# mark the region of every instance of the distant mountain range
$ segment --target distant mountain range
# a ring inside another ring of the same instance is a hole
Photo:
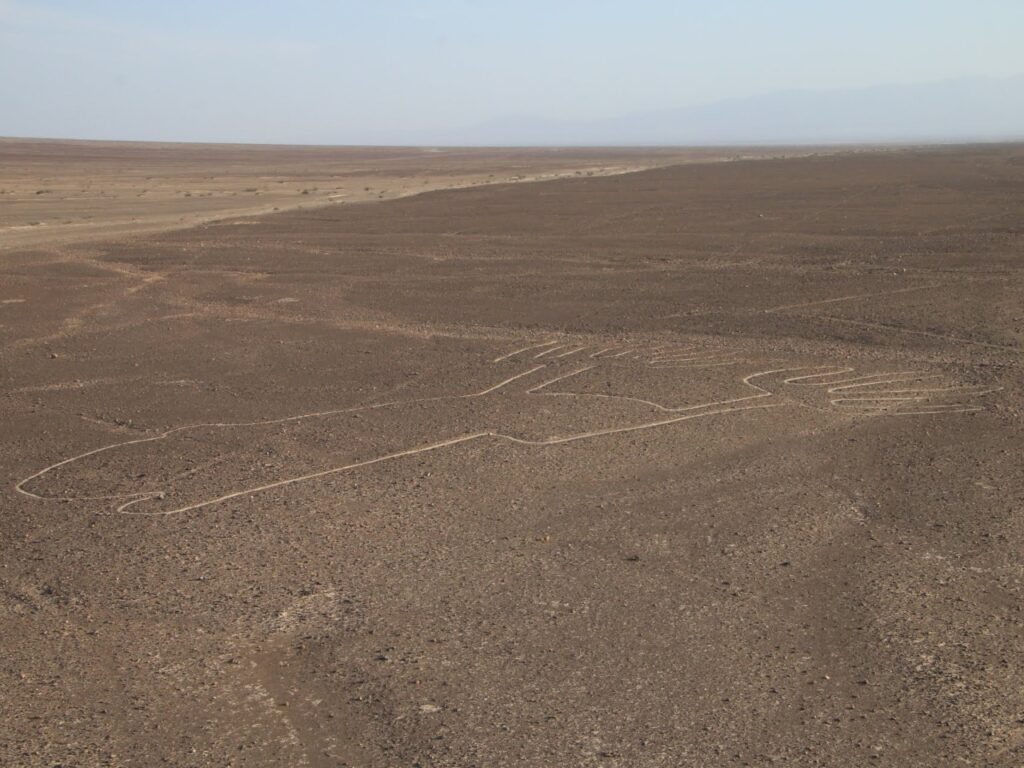
[[[521,116],[495,120],[462,129],[396,133],[366,137],[369,143],[472,146],[501,145],[715,145],[942,142],[1024,139],[1024,76],[1001,78],[973,77],[925,84],[881,86],[827,91],[795,90],[679,108],[637,112],[610,119],[583,121],[560,121]]]

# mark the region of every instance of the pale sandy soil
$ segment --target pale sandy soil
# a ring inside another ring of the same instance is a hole
[[[738,149],[551,149],[350,148],[176,144],[0,139],[0,249],[83,241],[180,228],[231,217],[259,215],[281,210],[391,199],[431,190],[582,176],[602,176],[681,163],[715,161],[776,155],[781,151]]]

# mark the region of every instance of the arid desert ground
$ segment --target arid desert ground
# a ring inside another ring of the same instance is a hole
[[[293,147],[270,145],[225,145],[0,139],[0,249],[87,241],[184,227],[226,218],[256,215],[292,209],[392,199],[433,190],[580,176],[595,177],[682,163],[805,155],[828,150],[824,148],[743,149],[514,149]]]
[[[817,152],[677,150],[307,150],[4,142],[0,144],[0,758],[2,766],[666,766],[1020,766],[1024,760],[1024,459],[1024,145]]]

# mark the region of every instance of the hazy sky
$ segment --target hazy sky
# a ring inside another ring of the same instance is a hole
[[[511,114],[560,119],[588,119],[795,88],[826,89],[889,83],[917,83],[968,75],[1024,75],[1024,3],[1020,0],[705,0],[295,0],[283,1],[143,0],[0,0],[0,135],[231,141],[369,141],[376,132],[467,126]]]

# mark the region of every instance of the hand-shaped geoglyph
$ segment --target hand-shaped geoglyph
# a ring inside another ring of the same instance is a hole
[[[548,341],[515,349],[492,360],[502,378],[480,391],[303,414],[265,421],[187,425],[150,436],[101,447],[50,465],[16,484],[18,492],[37,499],[112,501],[118,511],[136,514],[173,514],[203,508],[236,498],[480,439],[494,439],[527,446],[555,446],[751,410],[800,406],[851,416],[919,415],[970,412],[982,409],[980,398],[996,389],[952,384],[938,376],[907,372],[862,374],[847,368],[776,368],[725,378],[723,396],[681,406],[621,393],[646,370],[674,375],[675,369],[736,366],[742,363],[735,355],[717,350],[674,345],[582,344]],[[583,385],[593,376],[615,378],[617,391],[595,392]]]

